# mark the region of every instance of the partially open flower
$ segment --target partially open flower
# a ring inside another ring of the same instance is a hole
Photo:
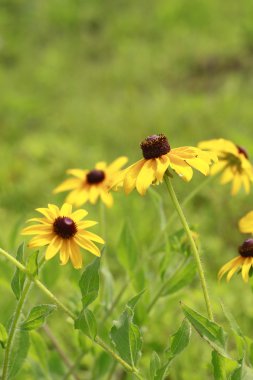
[[[93,241],[104,244],[104,240],[97,235],[88,231],[86,229],[98,223],[90,220],[84,221],[81,220],[88,214],[87,211],[80,209],[76,211],[72,212],[72,205],[65,203],[60,209],[55,205],[49,204],[47,208],[38,208],[37,211],[41,213],[44,217],[40,218],[32,218],[27,221],[40,223],[25,228],[21,231],[23,235],[37,235],[29,242],[28,246],[32,248],[47,246],[45,257],[48,260],[55,256],[59,251],[61,264],[64,265],[68,262],[69,258],[76,269],[82,268],[82,256],[80,252],[80,247],[87,250],[96,256],[100,256],[100,251]]]
[[[53,193],[57,193],[71,190],[65,201],[78,207],[87,202],[94,204],[98,201],[99,197],[109,208],[113,205],[113,198],[109,190],[117,177],[120,170],[125,164],[127,161],[127,157],[120,157],[108,165],[104,162],[98,162],[92,170],[71,169],[66,172],[74,177],[66,180],[55,189]]]
[[[115,187],[123,185],[126,193],[130,193],[135,187],[141,195],[144,195],[151,184],[157,184],[163,181],[164,174],[168,168],[170,168],[186,181],[190,181],[193,175],[192,167],[206,176],[209,172],[209,167],[213,161],[217,160],[216,154],[212,152],[205,152],[198,148],[188,146],[172,149],[165,135],[161,134],[149,136],[140,144],[143,154],[143,158],[121,172],[114,184]]]
[[[244,282],[248,282],[249,276],[249,272],[253,264],[253,239],[251,238],[246,240],[245,240],[242,245],[238,247],[239,256],[238,256],[227,263],[221,268],[218,274],[218,279],[220,280],[223,276],[224,274],[228,272],[227,277],[227,281],[229,281],[234,274],[240,269],[241,269],[242,279],[243,277]]]
[[[222,172],[221,183],[225,184],[232,181],[232,187],[231,194],[234,195],[239,191],[242,186],[244,187],[246,193],[249,193],[250,189],[251,182],[253,181],[253,168],[248,156],[247,151],[243,147],[236,145],[232,142],[224,139],[218,139],[214,140],[202,141],[198,145],[201,149],[205,149],[214,151],[218,154],[219,161],[211,167],[210,175],[214,175],[219,172]]]

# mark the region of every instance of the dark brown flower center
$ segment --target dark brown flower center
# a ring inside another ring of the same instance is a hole
[[[242,147],[237,145],[238,152],[239,154],[243,154],[247,160],[248,158],[249,160],[249,156],[248,153],[246,149]]]
[[[143,158],[148,159],[157,158],[168,153],[171,149],[168,141],[165,135],[161,134],[157,135],[148,136],[145,140],[142,141],[140,145],[143,153]]]
[[[94,169],[89,172],[86,177],[89,184],[96,184],[101,182],[105,179],[105,175],[104,171],[100,170],[98,170]]]
[[[245,240],[241,246],[239,246],[238,250],[240,255],[243,257],[253,257],[253,240],[252,238],[248,238],[250,239]]]
[[[59,236],[64,239],[68,239],[74,236],[77,232],[77,228],[76,224],[71,218],[67,217],[59,217],[54,221],[53,225],[53,229],[56,235],[57,234]]]

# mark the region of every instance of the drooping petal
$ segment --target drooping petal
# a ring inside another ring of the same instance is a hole
[[[101,198],[103,202],[104,202],[107,207],[112,207],[113,203],[113,199],[112,194],[103,190],[101,192]]]
[[[237,256],[237,257],[229,261],[229,262],[222,266],[222,267],[218,273],[218,279],[220,280],[226,272],[227,272],[231,269],[238,266],[242,261],[242,257],[241,256]]]
[[[244,282],[248,282],[249,276],[249,271],[251,267],[252,263],[252,259],[251,257],[247,257],[246,259],[245,257],[244,263],[242,265],[242,277],[244,281]]]
[[[137,177],[136,184],[136,188],[138,192],[142,195],[144,195],[149,186],[150,186],[155,179],[156,162],[155,159],[148,159],[150,160],[146,160],[146,161],[142,167]]]
[[[190,181],[192,177],[193,173],[192,168],[183,160],[179,157],[175,156],[174,154],[170,154],[170,151],[168,154],[170,158],[170,167],[180,176],[187,181]]]
[[[67,241],[63,241],[60,252],[60,257],[61,265],[65,265],[68,261],[69,259],[70,253],[68,245],[68,242]]]
[[[168,156],[166,155],[164,155],[160,157],[155,159],[156,161],[156,171],[155,176],[158,181],[161,182],[164,176],[164,174],[168,167],[170,163],[170,160]]]
[[[45,259],[48,260],[55,256],[57,254],[61,247],[62,243],[62,239],[61,239],[57,236],[55,236],[48,246],[47,249],[45,253]]]
[[[134,188],[136,184],[137,177],[139,173],[139,172],[147,160],[141,159],[127,169],[125,173],[124,183],[123,184],[126,194],[129,194]]]
[[[74,240],[69,240],[69,244],[68,246],[70,257],[70,259],[75,269],[79,269],[82,268],[82,256],[80,252],[80,250],[78,246],[75,242]]]

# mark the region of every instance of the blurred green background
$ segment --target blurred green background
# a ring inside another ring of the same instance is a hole
[[[146,1],[100,0],[46,0],[42,1],[2,0],[0,11],[0,206],[0,242],[2,247],[12,251],[22,239],[17,234],[27,217],[33,216],[35,207],[45,207],[48,202],[60,204],[65,195],[52,195],[52,189],[65,178],[65,170],[72,167],[91,168],[99,160],[110,161],[121,155],[128,155],[130,164],[140,158],[139,142],[149,134],[166,133],[172,147],[195,145],[201,140],[221,137],[229,139],[242,146],[253,156],[252,128],[253,122],[253,25],[252,20],[253,4],[250,0],[222,2],[218,0],[169,0]],[[230,197],[230,186],[221,186],[215,178],[194,200],[186,210],[187,216],[199,231],[203,249],[203,258],[210,289],[219,321],[223,321],[219,299],[228,305],[240,322],[245,333],[250,335],[253,315],[251,289],[236,276],[228,286],[225,282],[218,284],[216,278],[219,267],[237,254],[237,247],[243,239],[237,228],[237,220],[252,208],[252,194],[247,196],[242,192],[235,197]],[[157,231],[155,226],[159,225],[158,214],[149,195],[143,198],[134,192],[126,198],[122,192],[115,195],[115,207],[107,211],[107,235],[109,260],[114,261],[117,253],[113,248],[125,219],[130,219],[143,257]],[[195,337],[196,341],[175,364],[173,379],[189,379],[189,372],[201,353],[203,357],[203,365],[192,379],[207,379],[207,362],[210,358],[210,351]],[[58,270],[58,257],[48,264],[47,280],[63,298],[76,293],[79,274],[71,267],[62,268],[54,280],[50,279],[50,270]],[[172,321],[180,314],[179,299],[204,311],[197,280],[189,293],[183,293],[176,299],[161,302],[156,306],[166,311],[166,319]],[[1,259],[0,274],[1,297],[0,302],[2,322],[7,322],[15,302],[8,283],[13,269]],[[181,200],[204,179],[196,172],[191,183],[185,184],[178,178],[174,179],[176,189]],[[170,323],[165,331],[159,331],[159,314],[153,313],[153,333],[161,336],[161,340],[166,346],[166,336],[175,331],[177,325]],[[164,186],[156,189],[165,200],[165,205],[169,216],[172,211]],[[87,206],[91,219],[99,219],[98,207]],[[136,293],[129,285],[129,296]],[[115,285],[116,289],[121,281],[119,277]]]

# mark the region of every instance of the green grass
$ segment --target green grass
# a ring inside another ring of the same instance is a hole
[[[110,161],[120,155],[127,155],[131,163],[140,157],[139,142],[148,135],[161,132],[167,135],[172,146],[195,145],[201,140],[222,137],[227,138],[247,148],[253,157],[252,127],[253,121],[252,97],[253,93],[253,50],[252,3],[248,0],[237,2],[171,0],[143,1],[55,0],[35,1],[10,0],[2,2],[0,13],[0,142],[0,224],[0,241],[3,248],[14,250],[13,237],[19,231],[27,217],[33,216],[35,207],[44,207],[48,202],[61,204],[63,195],[52,195],[52,189],[65,178],[65,170],[72,167],[92,168],[95,162],[102,160]],[[252,195],[246,196],[242,193],[231,199],[229,186],[222,187],[216,178],[185,210],[191,223],[198,226],[203,248],[203,260],[210,289],[219,321],[224,321],[218,303],[221,298],[235,314],[247,334],[251,334],[251,289],[236,277],[229,285],[216,283],[216,275],[220,265],[235,255],[237,247],[243,239],[237,228],[237,220],[252,208]],[[125,218],[131,221],[143,259],[152,262],[156,257],[146,257],[145,253],[156,231],[158,216],[150,196],[142,198],[137,194],[132,194],[126,199],[123,193],[115,195],[115,207],[107,212],[107,233],[109,261],[115,262],[117,237]],[[173,322],[180,312],[179,298],[197,308],[203,307],[197,280],[191,289],[170,300],[162,299],[153,314],[152,330],[145,333],[144,340],[152,347],[152,336],[161,336],[160,346],[166,345],[166,338],[180,325],[181,316],[175,326]],[[203,361],[193,380],[212,378],[211,370],[206,363],[210,361],[210,351],[203,349],[196,335],[190,347],[174,364],[171,379],[187,380],[194,369],[193,364],[203,352]],[[69,267],[59,268],[56,258],[46,266],[45,281],[64,299],[76,299],[79,274]],[[8,284],[13,268],[1,260],[0,273],[1,298],[0,302],[1,322],[7,322],[15,301]],[[191,183],[185,184],[176,178],[175,185],[181,200],[204,179],[196,173]],[[67,351],[71,350],[57,323],[57,317],[53,317],[53,325]],[[121,278],[114,263],[115,293],[120,286]],[[87,206],[92,219],[99,219],[98,207]],[[166,189],[161,186],[156,190],[166,198]],[[170,216],[172,205],[166,201],[166,210]],[[128,296],[135,294],[135,290],[129,286]],[[33,299],[41,299],[39,294],[33,291]],[[18,237],[15,242],[15,249],[22,238]],[[57,274],[51,279],[52,270]],[[28,371],[25,378],[32,378]],[[71,344],[74,349],[75,338]]]

